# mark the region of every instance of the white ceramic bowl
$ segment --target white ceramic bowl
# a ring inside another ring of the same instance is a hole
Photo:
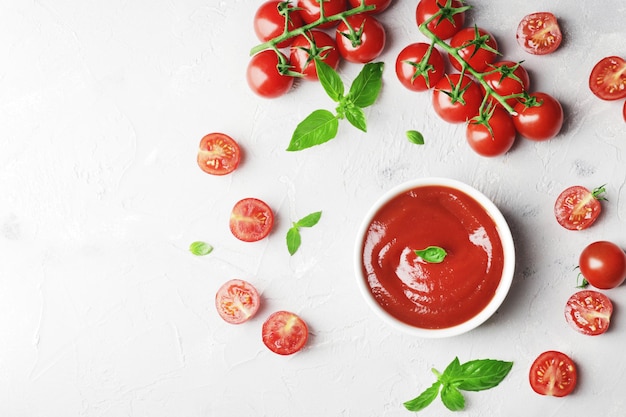
[[[413,335],[428,338],[438,338],[454,336],[470,331],[483,323],[495,313],[506,297],[511,285],[514,273],[515,263],[515,252],[513,240],[508,224],[498,208],[483,193],[464,183],[453,179],[431,177],[412,180],[395,187],[380,197],[368,211],[358,231],[355,248],[355,267],[358,285],[366,302],[378,316],[394,327]],[[389,313],[374,296],[363,267],[364,239],[373,220],[381,208],[396,197],[413,189],[426,186],[441,186],[450,188],[460,191],[473,199],[484,209],[495,225],[502,247],[503,265],[500,279],[493,296],[484,308],[466,321],[448,327],[432,328],[418,327],[412,324],[408,324]]]

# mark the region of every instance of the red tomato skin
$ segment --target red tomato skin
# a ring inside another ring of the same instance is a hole
[[[371,14],[378,14],[382,12],[388,8],[391,4],[393,0],[365,0],[365,4],[368,6],[375,6],[375,9],[365,12]],[[362,0],[348,0],[350,8],[354,8],[360,6]]]
[[[281,15],[278,8],[285,3],[284,0],[270,0],[261,4],[254,16],[253,22],[254,30],[258,39],[262,42],[267,42],[283,34],[285,27],[285,16]],[[288,5],[289,9],[294,9],[289,12],[288,30],[291,31],[303,25],[299,12],[290,5]],[[279,48],[285,48],[291,44],[293,37],[275,45]]]
[[[542,55],[554,52],[559,46],[562,40],[562,34],[557,19],[552,13],[546,12],[538,12],[526,16],[520,21],[516,33],[517,43],[527,52],[534,55]]]
[[[593,336],[599,335],[604,333],[608,330],[613,309],[613,305],[610,299],[605,295],[597,291],[589,290],[583,290],[575,293],[570,297],[566,303],[565,310],[565,317],[568,324],[574,329],[580,333]]]
[[[624,101],[623,112],[623,118],[626,123],[626,101]]]
[[[498,94],[503,97],[521,93],[528,90],[530,86],[530,78],[528,72],[523,66],[511,61],[498,61],[491,66],[494,68],[488,68],[484,74],[484,81]],[[509,76],[502,79],[502,74],[497,72],[490,72],[492,69],[502,67],[514,68],[517,65],[512,74],[517,77],[519,81]],[[514,107],[518,102],[518,98],[512,97],[505,100],[509,106]],[[493,104],[502,105],[491,96],[487,99]],[[481,84],[484,94],[485,91]]]
[[[216,132],[205,135],[200,141],[197,158],[197,162],[200,168],[205,172],[212,175],[225,175],[234,171],[239,165],[241,158],[241,150],[236,141],[226,134]]]
[[[232,234],[238,239],[245,242],[253,242],[258,241],[268,236],[273,227],[274,221],[274,215],[270,207],[264,202],[256,198],[244,198],[236,203],[231,212],[229,226]]]
[[[585,187],[576,185],[569,187],[561,192],[555,201],[554,210],[555,217],[558,223],[563,227],[569,230],[584,230],[591,226],[597,219],[602,211],[602,207],[600,202],[593,194],[590,190]]]
[[[563,397],[568,395],[575,389],[577,382],[577,371],[576,366],[572,359],[564,353],[556,351],[546,351],[538,356],[531,366],[529,374],[529,380],[531,387],[537,394],[550,396]]]
[[[553,97],[543,92],[530,93],[530,97],[535,97],[540,104],[539,106],[527,107],[521,102],[517,103],[514,109],[517,114],[513,116],[513,120],[518,133],[525,138],[536,141],[544,141],[553,138],[560,132],[564,119],[564,115],[562,107],[559,101]]]
[[[315,22],[320,18],[320,4],[319,0],[297,0],[297,7],[304,22],[308,24]],[[323,2],[324,6],[324,15],[327,17],[341,13],[347,10],[347,0],[327,0]],[[329,28],[338,24],[338,21],[333,21],[316,26],[319,28]]]
[[[592,69],[589,79],[589,87],[593,94],[603,100],[618,100],[626,97],[626,62],[623,58],[616,56],[610,56],[602,59]]]
[[[350,29],[343,20],[336,29],[336,38],[337,48],[341,56],[348,61],[358,63],[366,63],[371,61],[378,57],[382,52],[385,46],[386,40],[386,34],[385,29],[381,23],[374,17],[366,14],[360,14],[349,16],[346,20],[355,31],[359,31],[362,26],[363,29],[358,44],[353,45],[352,41],[346,35],[350,35]]]
[[[303,78],[310,81],[317,81],[318,78],[314,60],[310,56],[308,51],[311,47],[309,40],[303,35],[297,35],[291,45],[290,60],[294,71],[303,74]],[[308,35],[313,41],[317,48],[331,47],[329,49],[322,51],[319,55],[322,60],[334,69],[338,67],[340,60],[340,54],[337,48],[337,44],[333,38],[325,32],[318,30],[311,30]]]
[[[262,340],[266,347],[276,354],[283,355],[290,355],[298,352],[304,347],[308,339],[308,325],[297,314],[286,311],[277,311],[268,317],[262,327]]]
[[[466,128],[466,138],[470,146],[477,154],[487,157],[493,157],[503,155],[513,146],[516,136],[516,131],[510,116],[502,107],[496,107],[488,122],[492,132],[489,131],[485,125],[476,123],[474,120],[470,120]]]
[[[454,35],[450,41],[450,47],[459,48],[458,53],[463,60],[473,69],[479,72],[483,72],[489,65],[495,61],[497,54],[483,48],[479,48],[475,45],[470,45],[462,47],[472,41],[477,39],[475,27],[468,27],[461,30]],[[497,42],[494,36],[484,29],[478,27],[478,37],[489,36],[489,38],[486,42],[487,45],[497,51]],[[462,67],[461,63],[454,56],[449,55],[450,62],[456,70],[461,71]]]
[[[428,24],[427,28],[438,37],[443,40],[452,38],[457,32],[463,28],[465,21],[465,12],[455,14],[452,18],[454,23],[450,22],[447,18],[439,22],[436,18]],[[432,17],[433,15],[439,11],[440,7],[446,5],[446,0],[420,0],[416,9],[416,19],[418,27]],[[453,0],[451,4],[452,7],[457,8],[464,6],[459,0]]]
[[[225,283],[218,289],[215,299],[215,303],[218,313],[223,320],[231,324],[240,324],[245,322],[252,318],[258,311],[260,304],[260,297],[258,292],[252,284],[246,281],[238,279],[233,279]]]
[[[428,59],[428,65],[432,66],[432,70],[428,70],[428,84],[422,74],[413,79],[416,69],[413,64],[418,64],[426,54],[430,44],[419,42],[408,45],[398,54],[395,65],[396,76],[403,86],[409,90],[419,92],[428,90],[438,83],[443,77],[445,73],[445,63],[441,54],[436,48],[431,49],[431,54]]]
[[[279,72],[277,67],[279,60],[276,52],[272,50],[264,50],[254,55],[251,60],[247,68],[246,77],[249,86],[254,93],[265,98],[275,98],[286,94],[292,87],[294,80],[292,76],[283,75]],[[285,60],[288,59],[281,53]]]
[[[483,96],[479,86],[473,81],[468,76],[464,75],[461,84],[462,88],[469,84],[463,95],[465,105],[458,101],[454,103],[444,91],[451,91],[453,86],[458,84],[461,79],[461,74],[455,73],[441,79],[435,86],[433,94],[433,106],[435,111],[441,118],[449,123],[463,123],[477,115]]]
[[[605,290],[615,288],[621,285],[626,279],[626,255],[620,246],[608,241],[598,241],[590,244],[584,248],[579,257],[579,265],[581,274],[593,287]]]

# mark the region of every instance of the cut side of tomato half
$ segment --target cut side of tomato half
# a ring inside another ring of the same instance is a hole
[[[236,203],[231,212],[229,224],[232,234],[238,239],[247,242],[252,242],[260,240],[268,236],[274,224],[274,215],[270,207],[264,202],[256,198],[244,198]]]
[[[216,308],[221,318],[227,322],[233,324],[240,324],[246,322],[255,315],[258,310],[260,303],[260,297],[257,290],[253,285],[246,281],[238,279],[233,279],[225,283],[218,289],[215,299]]]
[[[535,392],[541,395],[563,397],[571,393],[575,388],[577,381],[577,372],[576,367],[572,359],[564,353],[556,351],[546,351],[539,355],[531,366],[529,376],[530,385]]]
[[[569,230],[582,230],[587,228],[593,224],[601,213],[602,208],[599,199],[605,199],[599,195],[605,192],[604,187],[599,187],[591,191],[585,187],[581,186],[573,186],[566,189],[557,197],[554,208],[554,213],[557,221],[560,225]]]
[[[562,40],[562,34],[557,19],[552,13],[546,12],[537,12],[525,16],[520,22],[517,29],[516,36],[519,45],[527,52],[534,55],[542,55],[554,52],[559,46]]]
[[[301,350],[306,344],[308,337],[308,328],[306,323],[296,314],[286,311],[278,311],[269,316],[262,326],[262,341],[271,351],[280,355],[291,355]]]
[[[575,293],[568,299],[565,308],[565,317],[567,322],[572,328],[581,333],[587,335],[599,335],[604,333],[608,330],[613,310],[613,305],[610,299],[605,295],[597,291],[589,290],[583,290]]]
[[[623,58],[616,56],[610,56],[602,59],[595,65],[591,72],[589,80],[589,87],[593,94],[603,100],[618,100],[626,97],[626,62]]]
[[[241,151],[239,146],[236,141],[226,134],[220,133],[209,133],[202,138],[200,142],[197,158],[198,165],[204,172],[214,175],[225,175],[235,170],[239,165],[241,158]]]

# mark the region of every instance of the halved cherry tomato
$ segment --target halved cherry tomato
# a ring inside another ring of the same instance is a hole
[[[484,71],[483,79],[497,94],[503,97],[519,94],[529,89],[530,84],[530,80],[528,72],[521,64],[510,61],[500,61],[491,65]],[[514,108],[518,101],[516,97],[511,97],[505,100],[507,104]],[[499,105],[501,103],[489,96],[489,102]]]
[[[513,117],[514,124],[519,134],[528,139],[536,141],[544,141],[555,137],[560,131],[562,127],[564,118],[563,110],[560,103],[557,99],[546,93],[540,92],[536,92],[530,94],[528,99],[517,103],[514,108],[516,113]]]
[[[616,56],[610,56],[602,59],[595,65],[591,72],[589,80],[589,86],[594,95],[604,100],[616,100],[626,97],[626,62],[623,58]]]
[[[396,60],[395,69],[397,77],[404,87],[413,91],[424,91],[429,89],[438,83],[445,73],[445,63],[441,54],[437,49],[426,43],[418,42],[410,44],[401,50]],[[428,58],[425,57],[429,54]]]
[[[601,213],[602,208],[599,200],[605,199],[600,195],[606,191],[603,186],[596,188],[592,191],[582,186],[571,186],[561,192],[557,198],[554,207],[554,213],[557,221],[560,225],[569,230],[582,230],[587,228],[593,224]]]
[[[503,155],[513,146],[516,136],[516,131],[509,113],[501,107],[495,107],[487,120],[482,120],[481,115],[477,118],[470,120],[466,128],[466,138],[471,148],[481,156],[492,157]]]
[[[457,13],[452,14],[451,10],[465,7],[460,0],[451,0],[450,7],[446,7],[448,0],[420,0],[416,9],[416,19],[418,27],[430,19],[443,8],[449,16],[445,16],[441,15],[437,18],[433,19],[426,27],[440,39],[445,40],[450,38],[464,27],[465,20],[465,11],[460,11]]]
[[[579,257],[579,262],[580,272],[587,282],[596,288],[603,289],[609,289],[614,288],[622,284],[626,279],[626,255],[620,246],[608,241],[598,241],[590,244],[584,248]]]
[[[273,352],[282,355],[291,355],[301,350],[306,344],[308,337],[308,328],[306,323],[296,314],[286,311],[277,311],[271,315],[264,323],[262,327],[262,342]]]
[[[226,134],[216,132],[207,134],[201,139],[197,156],[197,162],[199,166],[204,172],[214,175],[225,175],[232,172],[238,167],[241,157],[241,151],[239,146],[236,141]]]
[[[251,59],[248,66],[246,75],[248,84],[252,91],[261,97],[270,98],[275,98],[283,95],[290,90],[294,82],[294,78],[290,76],[281,74],[279,67],[281,64],[279,57],[283,59],[288,66],[288,60],[283,53],[269,49],[256,53]]]
[[[375,18],[367,14],[359,14],[348,17],[337,26],[336,33],[336,42],[340,55],[348,61],[359,63],[366,63],[371,61],[378,57],[382,52],[385,46],[386,36],[385,27]]]
[[[450,41],[450,47],[459,48],[457,51],[461,58],[474,70],[481,72],[487,68],[487,66],[495,61],[497,54],[497,43],[495,37],[490,33],[484,29],[476,27],[468,27],[461,30],[454,35]],[[461,72],[462,69],[462,63],[453,56],[449,54],[450,62],[454,68]]]
[[[365,13],[373,14],[377,14],[385,10],[389,7],[393,0],[365,0],[365,4],[368,6],[376,6],[373,10],[368,11]],[[349,0],[349,5],[353,8],[360,6],[362,0]]]
[[[598,335],[604,333],[608,330],[613,309],[613,305],[610,299],[605,295],[597,291],[589,290],[583,290],[575,293],[570,297],[566,303],[565,310],[565,317],[567,322],[572,328],[585,335]]]
[[[557,19],[552,13],[546,12],[539,12],[526,15],[520,22],[517,29],[516,35],[518,43],[526,52],[536,55],[542,55],[554,52],[559,46],[562,40],[562,34]]]
[[[320,18],[320,8],[323,7],[324,12],[324,16],[331,16],[343,12],[347,9],[347,4],[346,0],[324,0],[323,2],[319,0],[298,0],[297,5],[302,18],[307,25],[316,21]],[[339,21],[333,21],[316,26],[319,28],[328,28],[336,25]]]
[[[562,352],[556,351],[546,351],[539,355],[531,366],[529,374],[529,379],[531,387],[536,393],[543,395],[559,397],[563,397],[571,393],[575,388],[577,381],[577,372],[575,364],[571,358]]]
[[[265,238],[270,232],[273,226],[274,220],[274,215],[270,207],[264,202],[255,198],[246,198],[237,202],[233,208],[230,217],[229,225],[232,233],[237,239],[247,242],[254,242]]]
[[[238,279],[233,279],[223,284],[216,293],[215,302],[218,313],[222,319],[231,324],[240,324],[247,321],[255,315],[258,310],[260,303],[260,297],[257,290],[253,285],[246,281]]]
[[[465,74],[462,79],[460,73],[454,73],[441,79],[435,86],[433,94],[433,107],[436,113],[444,120],[450,123],[463,123],[477,115],[483,96],[479,86]]]
[[[322,60],[334,69],[338,67],[340,59],[340,55],[335,40],[325,32],[318,30],[312,30],[303,35],[296,36],[291,46],[290,59],[292,66],[292,71],[303,74],[304,78],[311,81],[318,80],[317,72],[314,60],[316,57]]]
[[[267,42],[281,35],[286,29],[290,31],[302,26],[303,22],[298,11],[288,1],[280,0],[269,0],[261,4],[254,16],[253,24],[256,35],[261,42]],[[277,48],[285,48],[291,44],[293,37],[277,44]]]

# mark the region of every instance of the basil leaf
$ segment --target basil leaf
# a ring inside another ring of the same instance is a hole
[[[299,124],[293,134],[289,145],[286,151],[296,151],[304,149],[327,142],[336,136],[338,129],[338,118],[328,110],[317,110],[313,112]]]
[[[422,145],[424,144],[424,140],[423,135],[419,132],[415,130],[410,130],[406,132],[406,133],[408,140],[413,143],[418,145]]]
[[[288,230],[286,237],[286,241],[288,250],[290,255],[294,255],[299,248],[301,244],[301,236],[298,227],[294,226]]]
[[[366,63],[351,85],[347,99],[360,108],[368,107],[374,103],[378,96],[382,85],[382,73],[384,66],[384,62],[380,62],[376,63]]]
[[[319,81],[329,97],[335,102],[339,102],[343,96],[344,92],[344,85],[338,73],[330,66],[323,61],[316,58],[315,63],[317,73]]]
[[[361,108],[357,107],[353,107],[351,106],[346,109],[345,115],[347,120],[355,127],[359,129],[364,132],[367,132],[366,119],[365,114]]]
[[[403,404],[407,410],[416,412],[422,410],[432,403],[438,396],[441,383],[437,381],[417,397],[411,400],[407,401]]]
[[[462,368],[458,357],[455,357],[453,361],[447,366],[443,373],[439,378],[442,383],[448,383],[452,379],[456,377],[460,374]]]
[[[321,217],[322,212],[318,211],[310,214],[297,221],[296,224],[297,227],[312,227],[316,225],[319,221]]]
[[[509,362],[489,359],[484,359],[480,360],[475,360],[467,362],[461,365],[460,373],[456,385],[459,389],[467,391],[479,391],[489,389],[498,385],[507,375],[513,366],[513,362]]]
[[[461,392],[455,387],[451,385],[444,385],[441,391],[441,399],[443,403],[449,410],[454,411],[458,411],[464,409],[465,405],[465,400]]]
[[[415,254],[421,258],[426,262],[431,263],[442,263],[448,253],[442,248],[437,246],[430,246],[422,250],[414,250]]]
[[[213,248],[212,246],[205,242],[200,241],[196,241],[196,242],[191,243],[189,247],[189,251],[194,255],[199,256],[203,256],[208,254],[212,252]]]

